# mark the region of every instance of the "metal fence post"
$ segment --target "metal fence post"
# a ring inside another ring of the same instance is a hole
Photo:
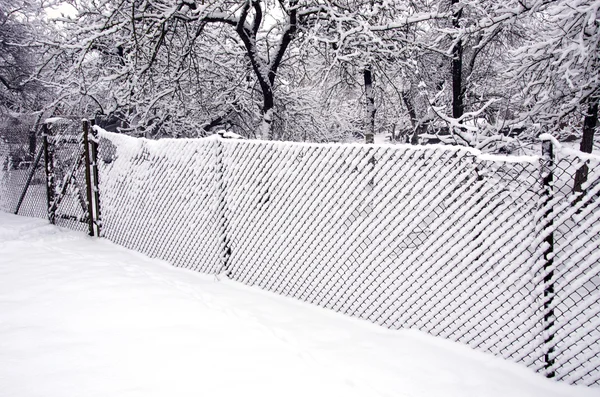
[[[89,236],[94,236],[94,218],[92,198],[92,180],[91,176],[90,155],[90,148],[88,136],[90,127],[88,119],[84,119],[82,124],[83,132],[84,159],[85,167],[86,192],[86,196],[88,217],[88,232]]]
[[[543,140],[542,145],[542,158],[543,208],[544,209],[543,220],[543,230],[546,234],[544,241],[546,248],[543,255],[544,259],[544,276],[543,280],[544,284],[544,344],[545,352],[544,356],[545,364],[545,374],[547,378],[553,378],[555,374],[554,366],[555,362],[554,355],[554,333],[555,315],[553,307],[554,293],[554,243],[552,203],[553,195],[553,185],[554,151],[552,140]]]
[[[54,155],[54,143],[51,138],[51,131],[47,123],[43,123],[43,136],[44,158],[45,164],[47,200],[48,219],[51,224],[55,224],[55,208],[54,204],[55,196],[55,188]]]
[[[100,237],[101,227],[100,195],[99,186],[99,173],[97,163],[98,165],[98,143],[97,134],[93,127],[95,126],[95,120],[92,119],[90,132],[92,137],[90,141],[91,159],[92,180],[93,206],[94,222],[96,226],[96,235]]]
[[[43,152],[43,148],[40,148],[33,162],[23,189],[19,198],[14,214],[18,214],[27,192],[30,186],[41,159],[41,156]]]
[[[223,161],[224,154],[222,138],[218,137],[216,139],[217,150],[216,161],[217,187],[219,195],[218,209],[220,221],[220,232],[222,233],[223,253],[223,260],[222,273],[225,273],[226,277],[230,278],[232,274],[230,267],[230,259],[232,252],[227,229],[228,221],[226,211],[227,210],[226,203],[226,184],[224,176],[225,170]]]

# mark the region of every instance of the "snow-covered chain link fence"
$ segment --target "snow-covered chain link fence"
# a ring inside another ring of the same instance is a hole
[[[27,131],[13,131],[9,129],[2,131],[2,141],[0,145],[0,209],[7,212],[28,216],[46,218],[52,209],[54,223],[60,226],[82,231],[86,229],[87,215],[87,204],[84,192],[86,188],[82,154],[82,136],[80,123],[65,119],[58,119],[42,127],[42,134],[36,134],[33,141],[24,139],[28,137]],[[47,171],[51,172],[51,184],[48,179]]]
[[[81,123],[63,119],[59,119],[51,123],[48,123],[45,132],[46,138],[49,143],[47,147],[47,156],[51,166],[52,182],[48,184],[52,191],[50,198],[50,210],[55,224],[84,232],[88,227],[88,205],[86,195],[87,182],[85,173],[83,139]]]
[[[405,327],[415,328],[523,363],[558,379],[585,385],[600,385],[600,207],[600,158],[555,146],[553,157],[510,158],[484,155],[470,149],[432,146],[383,146],[307,144],[210,139],[149,141],[100,131],[100,186],[102,217],[100,224],[106,239],[182,267],[223,276],[367,320],[394,329]],[[12,168],[3,165],[2,189],[13,183],[5,177]],[[584,171],[586,182],[574,188],[575,175]],[[81,197],[81,188],[74,182],[71,198]],[[76,227],[71,223],[64,226],[85,230],[82,218]],[[11,195],[1,194],[0,201],[4,206]]]
[[[484,156],[468,149],[437,147],[296,144],[213,139],[147,141],[103,132],[101,143],[101,183],[104,235],[112,241],[182,267],[223,275],[232,279],[358,317],[395,329],[405,327],[416,328],[521,362],[568,382],[598,386],[600,379],[600,347],[598,325],[600,320],[598,236],[599,225],[597,157],[588,158],[589,173],[584,195],[574,206],[571,190],[574,172],[582,165],[580,157],[559,152],[556,164],[548,164],[557,175],[553,184],[542,186],[544,160],[536,157],[514,159]],[[549,250],[548,235],[554,236],[554,250]]]
[[[551,233],[554,240],[551,271],[553,289],[551,306],[554,310],[555,322],[545,331],[553,336],[553,358],[558,377],[572,383],[593,384],[600,385],[600,157],[588,155],[568,149],[559,149],[551,170],[553,178],[551,185],[552,196],[542,211],[551,211],[548,218],[551,226],[541,234],[547,236]],[[585,183],[578,189],[576,179],[583,173],[587,174]]]

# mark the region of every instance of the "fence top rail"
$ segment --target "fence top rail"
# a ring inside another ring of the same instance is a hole
[[[145,144],[151,146],[159,146],[168,142],[175,142],[182,143],[219,141],[240,145],[268,145],[276,147],[295,147],[318,148],[326,148],[353,147],[363,149],[371,148],[389,150],[405,151],[408,150],[417,152],[436,151],[451,152],[474,156],[482,161],[486,161],[508,163],[535,163],[540,160],[540,156],[532,155],[511,156],[483,153],[477,149],[468,147],[436,144],[426,145],[396,144],[391,145],[387,144],[372,144],[366,145],[362,143],[324,143],[302,142],[251,140],[242,140],[224,139],[216,135],[203,138],[162,138],[158,140],[154,140],[141,137],[141,138],[106,131],[95,125],[94,130],[99,133],[99,137],[125,145],[136,145]]]
[[[51,124],[72,123],[76,123],[79,125],[81,121],[86,120],[88,120],[87,119],[76,116],[54,116],[56,117],[51,117],[44,119],[43,124]]]
[[[565,155],[573,157],[577,157],[582,160],[589,160],[597,162],[600,162],[600,155],[596,154],[588,153],[575,149],[566,147],[558,141],[555,137],[550,134],[542,134],[539,138],[543,141],[550,141],[554,147],[556,152]]]

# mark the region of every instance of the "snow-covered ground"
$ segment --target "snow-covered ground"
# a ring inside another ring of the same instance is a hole
[[[393,331],[312,306],[228,281],[177,268],[110,243],[49,225],[43,220],[13,216],[0,212],[0,396],[39,397],[98,396],[365,396],[462,396],[598,396],[599,389],[570,386],[548,380],[523,366],[412,330]]]

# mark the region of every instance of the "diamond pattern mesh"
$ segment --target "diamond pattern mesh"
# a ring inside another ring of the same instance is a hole
[[[555,147],[556,157],[509,158],[485,156],[469,149],[431,146],[372,146],[241,141],[220,139],[147,141],[101,131],[99,142],[100,200],[103,219],[97,220],[105,237],[124,246],[183,267],[228,278],[366,320],[392,329],[414,328],[531,366],[546,375],[575,384],[600,386],[600,157]],[[62,197],[56,208],[57,224],[85,231],[87,218],[80,136],[65,126],[53,130],[55,194]],[[28,173],[26,165],[15,165],[15,149],[6,141],[1,144],[0,203],[5,211],[13,211],[25,178],[34,175],[19,212],[31,216],[46,216],[43,168]]]

